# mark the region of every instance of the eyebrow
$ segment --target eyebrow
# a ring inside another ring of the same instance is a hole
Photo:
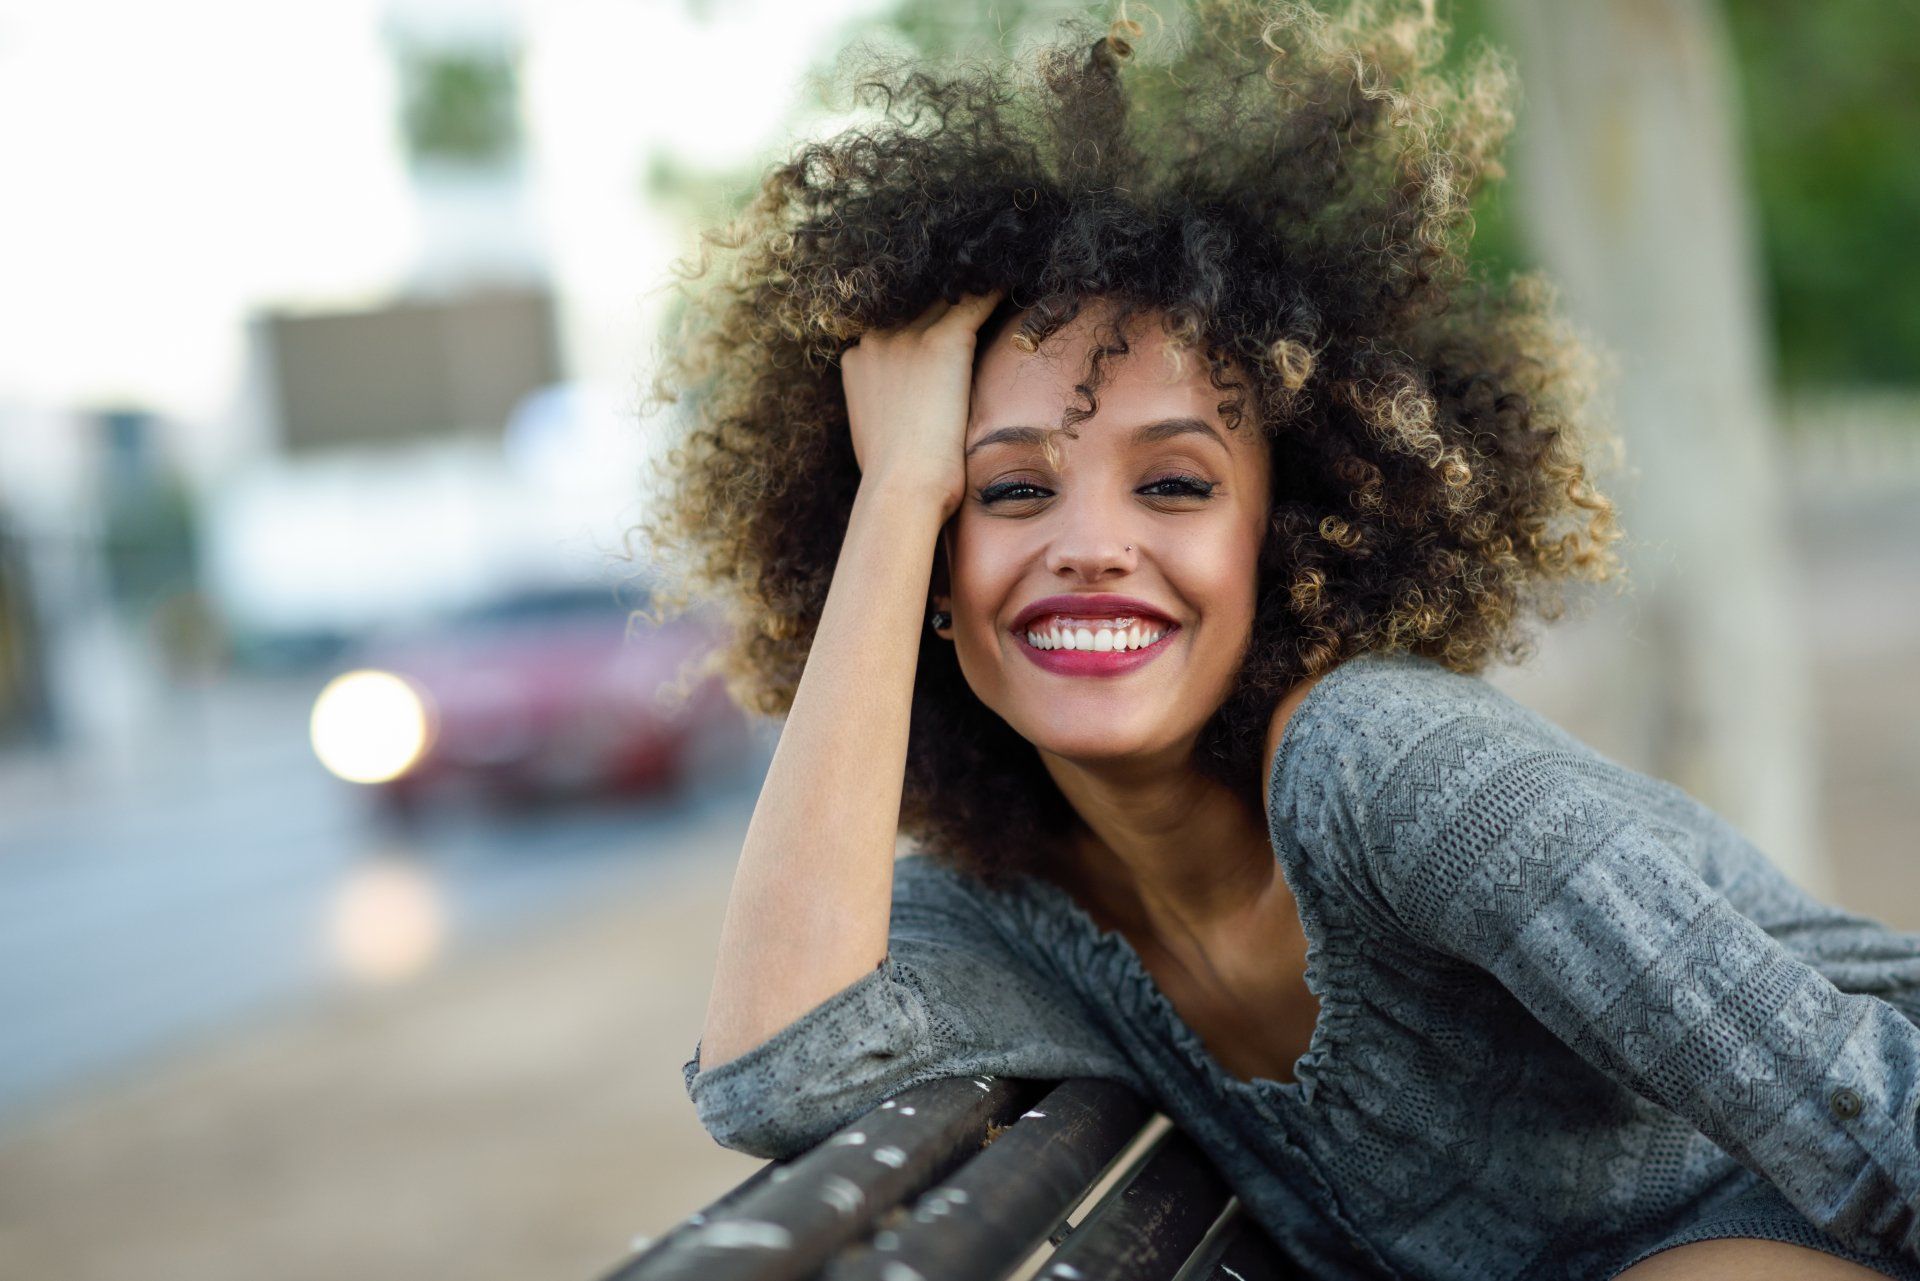
[[[1224,449],[1228,448],[1226,441],[1213,426],[1198,418],[1186,416],[1168,418],[1145,424],[1135,430],[1132,441],[1135,446],[1155,443],[1188,433],[1199,433],[1210,437]],[[991,445],[1006,443],[1037,445],[1042,444],[1048,432],[1040,428],[1023,424],[996,429],[986,434],[965,451],[968,458],[978,451]]]

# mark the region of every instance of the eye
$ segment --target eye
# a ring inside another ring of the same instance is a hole
[[[1049,492],[1026,481],[1011,481],[989,486],[980,492],[980,500],[984,505],[1007,499],[1030,497],[1017,492],[1023,490],[1032,491],[1032,494],[1043,495]]]
[[[1142,487],[1146,490],[1159,489],[1164,486],[1171,487],[1161,497],[1182,497],[1209,498],[1216,487],[1216,483],[1186,475],[1175,475],[1156,480]]]

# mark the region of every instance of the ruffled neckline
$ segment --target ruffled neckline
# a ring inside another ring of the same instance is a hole
[[[1318,972],[1316,942],[1309,934],[1305,975],[1308,989],[1322,1002],[1307,1050],[1295,1061],[1292,1083],[1266,1077],[1240,1078],[1221,1065],[1191,1026],[1182,1019],[1125,935],[1102,928],[1065,889],[1038,877],[1026,877],[1023,885],[1041,910],[1042,919],[1057,922],[1061,928],[1049,944],[1068,959],[1075,972],[1089,976],[1101,990],[1118,993],[1121,1007],[1131,1018],[1146,1013],[1154,1029],[1164,1034],[1196,1071],[1225,1089],[1255,1096],[1298,1095],[1302,1102],[1311,1102],[1314,1085],[1313,1068],[1325,1049],[1326,1005]]]
[[[1292,1082],[1268,1077],[1240,1078],[1221,1065],[1163,992],[1133,945],[1123,934],[1103,928],[1065,888],[1037,875],[1020,876],[1018,898],[1028,905],[1026,925],[1037,941],[1102,993],[1114,993],[1124,1013],[1163,1035],[1193,1068],[1223,1091],[1259,1103],[1310,1107],[1351,1009],[1347,993],[1329,987],[1328,970],[1337,967],[1334,956],[1353,942],[1344,913],[1326,914],[1316,885],[1309,885],[1307,851],[1282,822],[1296,819],[1291,790],[1282,786],[1305,741],[1322,732],[1330,690],[1348,681],[1361,666],[1393,657],[1371,652],[1346,661],[1318,681],[1295,709],[1278,746],[1264,788],[1270,841],[1281,876],[1293,896],[1306,943],[1303,982],[1319,1006],[1306,1050],[1294,1061]]]

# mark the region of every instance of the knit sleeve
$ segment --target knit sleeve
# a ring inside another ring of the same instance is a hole
[[[974,899],[965,875],[913,853],[895,863],[888,953],[877,966],[748,1052],[701,1071],[698,1045],[683,1067],[686,1089],[702,1125],[721,1145],[757,1157],[784,1159],[811,1147],[893,1094],[919,1082],[951,1076],[995,1075],[1049,1080],[1098,1075],[1142,1086],[1130,1067],[1069,994],[1011,952]]]
[[[1702,833],[1653,803],[1625,768],[1498,707],[1422,716],[1418,700],[1361,709],[1357,731],[1340,736],[1343,763],[1325,792],[1335,828],[1351,834],[1359,857],[1356,873],[1403,929],[1426,945],[1489,972],[1562,1041],[1612,1079],[1683,1117],[1735,1158],[1767,1179],[1818,1228],[1862,1252],[1920,1260],[1920,1027],[1876,995],[1845,992],[1741,911],[1700,874]]]
[[[1805,892],[1753,845],[1738,836],[1722,848],[1732,856],[1722,888],[1744,913],[1843,992],[1873,995],[1894,1006],[1910,1021],[1920,1026],[1920,933],[1895,930],[1875,919],[1827,903]]]

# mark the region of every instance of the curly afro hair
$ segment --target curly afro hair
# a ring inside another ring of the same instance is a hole
[[[1158,61],[1134,53],[1143,29],[1123,17],[1104,31],[1079,21],[1029,59],[935,65],[868,53],[854,93],[877,108],[875,123],[803,145],[768,173],[740,217],[704,236],[679,330],[663,343],[653,402],[681,406],[644,535],[674,555],[680,581],[655,594],[670,609],[717,599],[735,627],[710,662],[743,708],[773,717],[790,710],[859,484],[837,359],[862,332],[904,324],[936,298],[1007,287],[1011,297],[982,333],[1021,316],[1013,342],[1028,351],[1097,299],[1110,322],[1081,389],[1091,414],[1101,360],[1123,351],[1130,317],[1156,314],[1176,349],[1203,359],[1229,425],[1270,439],[1273,485],[1252,636],[1233,690],[1202,731],[1194,765],[1262,809],[1261,749],[1274,706],[1292,685],[1368,650],[1420,652],[1464,673],[1532,654],[1525,616],[1560,617],[1566,580],[1621,576],[1614,505],[1590,483],[1590,446],[1619,447],[1591,412],[1595,363],[1535,275],[1490,283],[1469,267],[1470,197],[1511,127],[1513,79],[1505,57],[1482,45],[1455,74],[1439,68],[1447,29],[1426,4],[1356,3],[1333,15],[1299,3],[1196,0],[1189,36]],[[913,698],[901,828],[932,854],[992,884],[1024,872],[1077,821],[1032,748],[969,691],[950,645],[924,631]]]

